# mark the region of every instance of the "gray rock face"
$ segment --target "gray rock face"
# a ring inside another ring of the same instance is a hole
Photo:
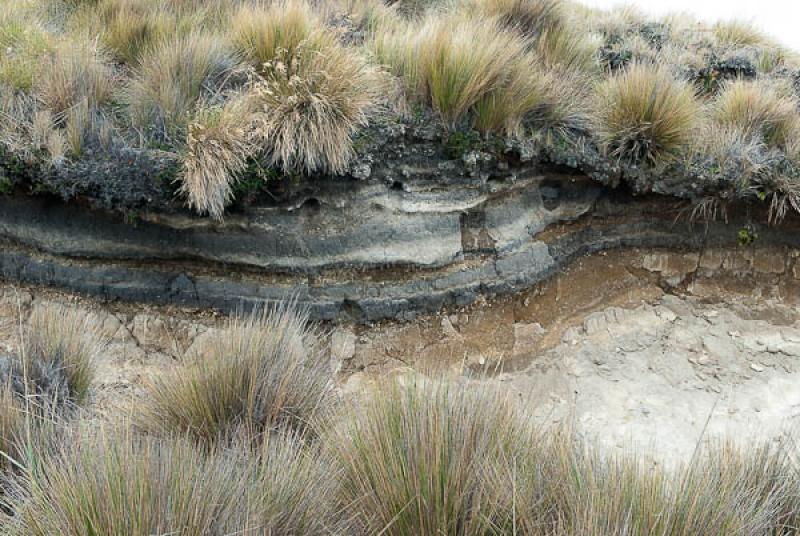
[[[602,190],[594,181],[576,176],[532,175],[490,181],[476,178],[447,182],[409,178],[401,187],[378,180],[332,183],[280,207],[255,209],[221,223],[178,216],[153,216],[134,225],[109,214],[27,198],[0,198],[0,275],[10,280],[50,285],[106,298],[229,310],[247,309],[292,296],[308,306],[315,319],[369,322],[387,318],[410,320],[418,313],[471,303],[480,295],[513,293],[544,280],[577,257],[619,247],[658,247],[699,249],[736,244],[738,223],[713,223],[703,229],[676,222],[674,212],[666,211],[662,200],[633,198]],[[759,243],[800,247],[800,233],[766,228],[759,233]],[[762,270],[784,271],[783,261],[761,260]],[[654,257],[646,268],[665,273],[676,267],[660,266]]]

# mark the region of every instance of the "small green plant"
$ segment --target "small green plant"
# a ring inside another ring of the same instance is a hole
[[[743,227],[737,232],[739,246],[747,246],[751,245],[758,239],[758,235],[750,225]]]
[[[447,156],[452,159],[460,159],[464,154],[481,145],[481,137],[479,133],[471,130],[472,131],[455,131],[450,133],[447,137],[444,145]]]
[[[0,175],[0,195],[9,195],[13,190],[13,185],[12,181],[8,178]]]

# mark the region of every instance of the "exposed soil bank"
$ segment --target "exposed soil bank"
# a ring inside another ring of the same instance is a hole
[[[661,247],[700,253],[713,248],[736,246],[743,226],[759,236],[750,249],[771,246],[800,248],[800,237],[794,219],[776,227],[752,225],[758,219],[742,213],[725,223],[692,224],[671,198],[639,198],[602,188],[584,177],[531,175],[500,181],[455,182],[445,186],[416,178],[401,188],[369,181],[359,185],[330,185],[313,194],[296,195],[294,203],[251,211],[219,224],[177,217],[153,216],[134,225],[120,221],[114,215],[26,198],[0,198],[0,273],[9,281],[55,287],[107,299],[228,311],[245,309],[292,295],[310,308],[314,319],[367,323],[388,319],[413,320],[417,315],[472,304],[481,297],[514,294],[547,280],[584,255],[630,247]]]
[[[697,442],[727,436],[741,441],[758,434],[779,438],[792,431],[800,406],[795,387],[800,379],[800,268],[794,266],[800,250],[773,247],[710,249],[701,254],[639,249],[616,250],[578,259],[549,280],[520,293],[417,317],[414,322],[382,322],[371,325],[345,322],[330,326],[331,372],[345,397],[366,394],[380,377],[435,369],[459,375],[478,372],[519,396],[541,423],[573,422],[578,433],[609,448],[629,447],[650,448],[666,456],[690,457]],[[103,302],[36,287],[13,287],[6,284],[0,302],[0,345],[14,348],[17,320],[45,302],[57,301],[88,310],[112,342],[98,364],[99,375],[92,389],[94,414],[112,419],[129,412],[148,377],[177,365],[186,355],[203,355],[222,317],[212,312],[172,306],[159,307]]]

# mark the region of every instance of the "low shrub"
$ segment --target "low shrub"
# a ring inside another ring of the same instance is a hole
[[[599,99],[596,112],[596,127],[599,140],[610,154],[618,160],[637,163],[657,164],[674,158],[690,141],[699,107],[692,90],[687,84],[677,80],[666,70],[658,66],[642,64],[634,64],[604,82],[598,90]]]

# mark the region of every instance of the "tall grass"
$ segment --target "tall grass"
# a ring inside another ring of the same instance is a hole
[[[659,66],[643,64],[634,64],[602,84],[598,91],[599,99],[596,114],[596,122],[599,138],[611,155],[620,160],[655,164],[672,159],[684,148],[691,138],[699,108],[691,88],[685,83],[677,80],[666,70]]]
[[[231,438],[243,431],[249,437],[257,438],[277,427],[286,427],[302,431],[310,426],[318,413],[325,410],[323,405],[329,393],[329,371],[317,342],[314,328],[309,326],[307,313],[290,306],[282,306],[245,317],[231,319],[225,329],[210,343],[208,356],[196,357],[183,366],[154,378],[148,389],[146,402],[140,412],[140,423],[144,428],[169,435],[175,433],[188,434],[201,442],[210,443]]]
[[[183,137],[195,107],[219,93],[237,64],[233,53],[221,38],[205,33],[191,33],[183,36],[168,37],[147,48],[142,54],[125,91],[125,99],[132,124],[148,136],[160,140],[174,140]]]
[[[284,61],[293,59],[302,43],[306,42],[312,32],[320,30],[321,24],[310,5],[301,0],[288,0],[270,5],[266,8],[258,4],[243,4],[231,19],[230,32],[237,49],[250,63],[257,70],[278,59],[279,53]]]
[[[308,173],[321,172],[340,174],[344,172],[354,154],[352,138],[357,129],[367,125],[368,112],[377,100],[381,85],[379,76],[358,52],[339,44],[335,35],[326,31],[319,31],[302,41],[294,51],[283,50],[271,62],[264,64],[262,73],[252,80],[250,87],[251,105],[254,111],[254,138],[264,150],[270,165],[277,166],[287,171]]]
[[[489,17],[497,17],[504,26],[515,29],[530,37],[540,36],[546,32],[561,27],[565,24],[563,12],[564,7],[561,0],[474,0],[474,6]]]
[[[483,482],[485,465],[502,456],[507,444],[518,432],[514,414],[500,396],[476,393],[444,383],[424,384],[413,383],[404,387],[391,385],[381,389],[381,394],[362,408],[354,408],[343,424],[335,428],[332,437],[325,438],[342,470],[339,500],[343,507],[348,507],[359,534],[415,535],[430,536],[441,534],[488,534],[487,524],[492,517]]]
[[[335,534],[346,534],[349,525],[348,514],[337,509],[334,501],[338,480],[338,469],[324,458],[319,445],[306,442],[302,437],[295,434],[281,435],[272,433],[262,445],[256,461],[255,492],[252,497],[252,525],[260,527],[261,533],[270,534],[326,535]]]
[[[52,446],[43,452],[38,464],[17,481],[11,500],[16,515],[7,524],[6,533],[32,536],[60,534],[74,536],[90,534],[148,536],[153,534],[226,535],[246,527],[249,471],[246,460],[221,452],[202,454],[187,441],[152,439],[102,434],[95,438],[73,438],[71,443]]]
[[[48,109],[54,114],[64,114],[74,107],[84,102],[94,111],[109,101],[113,93],[115,74],[103,51],[94,45],[78,42],[61,44],[56,50],[49,65],[42,73],[38,86],[40,97]]]
[[[161,2],[142,0],[103,0],[89,10],[103,42],[116,59],[129,65],[136,65],[142,52],[165,38],[177,29],[178,23],[175,16]]]
[[[500,395],[483,387],[428,383],[381,389],[379,396],[364,407],[352,409],[327,443],[342,471],[338,501],[349,510],[355,534],[421,534],[569,536],[739,534],[781,534],[795,525],[800,502],[798,472],[785,445],[759,444],[745,451],[727,443],[700,450],[692,460],[671,466],[653,463],[631,453],[615,455],[593,449],[563,428],[547,429],[534,427]]]
[[[30,4],[22,0],[10,0],[4,4],[4,11],[0,15],[0,85],[6,85],[18,91],[31,92],[39,80],[39,74],[45,61],[46,54],[52,51],[53,39],[46,31],[41,22],[31,15]]]
[[[233,198],[232,185],[247,166],[247,158],[255,152],[251,139],[248,115],[250,111],[243,99],[229,100],[224,106],[199,108],[188,129],[186,149],[183,159],[184,171],[181,177],[180,191],[188,198],[188,205],[200,213],[207,213],[216,219],[221,219],[226,206]]]
[[[9,535],[41,536],[57,534],[80,536],[91,534],[138,536],[181,534],[197,536],[226,536],[234,534],[280,534],[329,535],[340,525],[331,508],[330,494],[333,478],[326,465],[290,436],[274,436],[264,443],[263,450],[254,455],[239,448],[202,450],[186,438],[156,438],[136,435],[130,429],[112,430],[100,428],[89,434],[86,429],[66,431],[59,440],[47,439],[37,442],[34,462],[10,477],[3,502],[9,514],[0,519],[0,530]]]
[[[768,45],[772,43],[766,36],[753,25],[747,22],[734,20],[735,21],[719,22],[713,26],[713,34],[715,39],[720,45],[727,46],[747,46]]]
[[[84,313],[59,305],[48,305],[34,308],[23,336],[20,351],[19,361],[15,364],[14,381],[20,381],[23,377],[28,384],[28,392],[56,402],[67,402],[82,403],[86,401],[94,373],[94,363],[105,344],[96,327]],[[18,392],[28,394],[24,389],[18,388]]]
[[[329,413],[319,436],[311,436],[279,426],[265,432],[256,448],[242,426],[226,445],[197,444],[195,434],[157,437],[137,435],[133,430],[77,427],[58,436],[35,436],[30,443],[1,444],[20,461],[4,468],[1,531],[9,535],[162,534],[218,535],[241,534],[367,535],[564,536],[743,534],[793,534],[800,520],[800,478],[787,443],[758,443],[741,448],[726,442],[699,449],[690,461],[669,464],[657,463],[631,452],[613,454],[593,448],[562,427],[540,428],[528,421],[518,404],[485,383],[416,378],[386,383],[359,404],[347,404],[339,414]],[[0,413],[0,442],[25,425],[17,413]]]
[[[423,48],[427,83],[433,108],[438,111],[445,120],[453,124],[484,96],[501,88],[510,68],[522,60],[525,52],[524,41],[486,21],[471,20],[455,21],[436,19],[420,31],[426,36]],[[475,43],[481,43],[481,47],[474,47]]]
[[[791,138],[795,136],[800,128],[800,103],[788,90],[779,88],[765,81],[735,81],[726,85],[714,103],[712,111],[713,118],[720,124],[741,129],[746,135],[762,140],[772,147],[784,147]]]

